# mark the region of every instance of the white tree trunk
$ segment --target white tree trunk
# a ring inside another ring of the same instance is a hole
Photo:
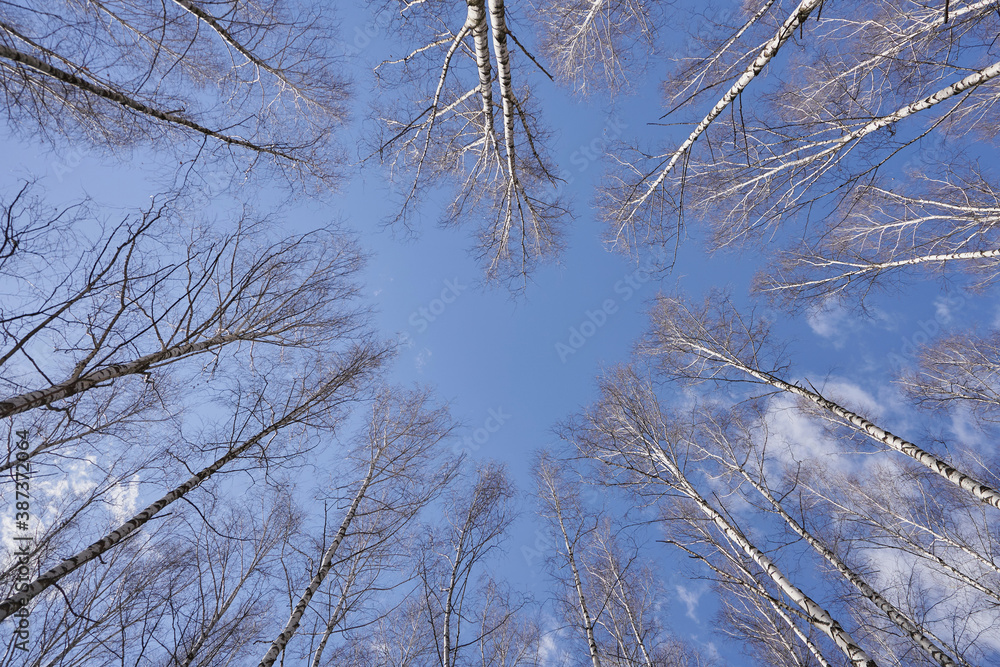
[[[682,472],[659,446],[651,446],[651,450],[663,466],[677,482],[674,486],[697,504],[699,508],[718,528],[723,534],[757,564],[785,595],[804,611],[812,624],[827,634],[856,667],[877,667],[877,663],[867,654],[826,610],[793,584],[774,562],[751,542],[720,513],[706,501],[690,483]]]
[[[271,667],[297,630],[303,615],[307,609],[313,596],[322,584],[331,569],[334,557],[356,515],[359,506],[373,480],[378,457],[374,457],[370,465],[365,477],[335,537],[324,554],[318,570],[311,580],[291,614],[284,629],[272,643],[269,649],[260,661],[258,667]]]
[[[202,352],[247,337],[246,333],[237,333],[216,336],[199,342],[174,346],[161,351],[142,356],[129,362],[112,364],[82,376],[75,377],[50,387],[10,397],[0,402],[0,418],[4,418],[47,405],[87,390],[98,384],[128,375],[141,373],[162,362]]]
[[[284,424],[280,421],[270,426],[214,462],[137,514],[106,536],[75,555],[64,560],[58,565],[46,571],[19,593],[0,602],[0,621],[4,620],[13,613],[22,608],[32,599],[65,576],[108,551],[153,518],[166,507],[199,485],[224,466],[254,445],[275,432]]]
[[[912,639],[933,659],[944,667],[954,667],[955,663],[950,656],[937,646],[925,635],[917,624],[897,609],[876,590],[869,585],[866,581],[843,562],[837,555],[818,540],[792,517],[785,510],[769,490],[740,467],[739,472],[770,504],[774,510],[796,534],[803,538],[810,546],[828,562],[862,594],[887,616],[889,620],[902,630]]]
[[[574,552],[565,527],[558,499],[553,492],[553,498],[556,508],[558,521],[567,552],[567,561],[571,569],[574,581],[574,585],[578,598],[578,603],[587,640],[590,655],[593,667],[601,667],[601,664],[594,632],[594,624],[588,609],[581,579],[576,563]]]
[[[315,402],[330,394],[354,376],[360,366],[368,360],[364,358],[354,358],[347,368],[341,370],[335,378],[325,383],[312,394],[302,399],[298,405],[278,420],[238,446],[231,449],[223,456],[153,503],[98,541],[43,573],[18,593],[0,602],[0,622],[23,607],[32,599],[65,576],[106,552],[147,523],[166,507],[198,486],[231,461],[297,419],[313,407]]]
[[[495,142],[492,91],[492,70],[490,54],[486,3],[485,0],[467,0],[467,26],[472,26],[471,31],[473,35],[475,55],[479,77],[479,87],[482,100],[485,145],[483,149],[487,149]]]
[[[60,81],[88,94],[107,100],[130,110],[160,121],[189,129],[203,135],[211,137],[230,145],[235,145],[257,152],[269,154],[293,162],[298,161],[295,157],[275,148],[257,144],[213,130],[180,116],[153,108],[116,90],[93,83],[42,61],[29,54],[20,52],[0,43],[0,57],[22,65],[50,78]],[[8,32],[18,33],[4,26]]]
[[[742,75],[723,96],[675,151],[652,183],[648,185],[643,194],[628,203],[628,210],[621,213],[620,218],[621,227],[618,233],[635,217],[636,213],[660,186],[684,154],[692,147],[695,142],[722,113],[743,91],[774,57],[795,31],[824,0],[803,0],[780,27],[776,35],[764,47],[757,57]]]
[[[804,398],[841,418],[850,425],[868,436],[909,457],[971,494],[977,499],[1000,509],[1000,493],[972,477],[961,472],[937,457],[923,450],[918,446],[883,429],[859,415],[825,398],[817,393],[789,383],[766,372],[748,365],[733,354],[720,352],[693,341],[687,340],[683,344],[708,358],[732,367],[767,384],[797,396]]]

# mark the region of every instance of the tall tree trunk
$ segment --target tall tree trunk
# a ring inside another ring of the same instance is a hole
[[[223,456],[153,503],[98,541],[46,571],[16,594],[0,602],[0,622],[26,605],[32,599],[64,577],[111,549],[151,520],[166,507],[182,497],[201,484],[224,466],[281,429],[297,420],[312,408],[314,404],[351,380],[368,361],[367,355],[362,353],[346,368],[341,370],[334,379],[325,383],[281,418],[238,446],[231,449]]]
[[[885,614],[893,624],[897,626],[919,645],[930,657],[944,667],[954,667],[956,663],[950,656],[932,642],[930,638],[924,634],[918,624],[901,612],[828,548],[817,539],[791,516],[767,488],[745,470],[742,466],[738,466],[738,471],[745,480],[766,499],[773,509],[797,535],[802,538],[860,592],[866,598]]]
[[[650,449],[656,458],[676,481],[675,487],[694,502],[728,539],[735,544],[764,571],[783,593],[806,613],[809,622],[829,636],[855,667],[877,667],[877,663],[868,655],[827,611],[792,583],[774,562],[751,542],[719,512],[707,502],[688,480],[680,469],[658,445],[651,445]]]
[[[474,43],[474,48],[479,78],[479,89],[482,101],[484,136],[484,150],[488,150],[495,143],[492,89],[492,70],[489,45],[489,27],[485,0],[467,0],[467,20],[466,25],[471,27]]]
[[[911,458],[955,485],[965,490],[981,501],[1000,509],[1000,493],[974,478],[959,471],[941,459],[923,450],[918,446],[883,429],[861,416],[825,398],[816,392],[808,390],[780,379],[771,374],[748,365],[734,355],[725,354],[699,344],[688,342],[689,346],[713,359],[728,365],[772,386],[805,399],[836,415],[853,427],[866,435]]]
[[[196,343],[189,343],[175,346],[128,361],[109,365],[81,376],[76,376],[46,388],[10,397],[0,401],[0,418],[4,418],[47,405],[90,389],[98,384],[128,375],[142,373],[162,362],[200,353],[252,335],[245,333],[235,333],[216,336]]]
[[[365,477],[336,535],[322,558],[319,569],[313,577],[291,614],[284,629],[272,643],[269,649],[260,661],[258,667],[271,667],[297,630],[303,615],[307,609],[313,596],[322,584],[331,569],[334,557],[356,515],[358,508],[374,478],[378,456],[372,460]]]
[[[553,500],[556,508],[558,522],[566,550],[566,557],[573,576],[575,591],[577,595],[581,618],[588,643],[588,647],[593,667],[601,667],[597,644],[594,632],[594,623],[588,609],[581,579],[577,565],[572,542],[569,538],[564,522],[558,497],[553,491]]]
[[[119,91],[98,84],[44,62],[29,54],[18,51],[0,43],[0,57],[32,70],[45,77],[64,83],[86,94],[104,99],[132,112],[144,115],[159,121],[188,129],[207,137],[211,137],[227,144],[246,148],[252,151],[271,155],[294,162],[300,161],[293,155],[282,151],[275,147],[258,144],[213,130],[181,116],[174,112],[167,112],[151,107],[140,101]],[[1,28],[37,48],[42,48],[9,26],[0,24]]]
[[[758,56],[741,76],[714,106],[670,157],[666,165],[662,168],[654,181],[648,185],[642,194],[627,203],[628,210],[618,213],[619,221],[623,227],[634,218],[638,210],[653,195],[686,152],[693,146],[695,142],[766,66],[774,57],[795,31],[803,24],[810,14],[822,4],[824,0],[803,0],[782,24],[777,33],[764,47]]]

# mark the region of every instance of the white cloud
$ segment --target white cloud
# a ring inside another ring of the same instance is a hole
[[[834,341],[835,345],[841,345],[851,323],[848,314],[842,307],[835,303],[828,301],[819,306],[810,308],[806,315],[807,323],[814,333],[820,336]]]
[[[692,590],[682,585],[678,584],[676,587],[677,594],[679,598],[686,606],[686,616],[696,622],[700,622],[695,613],[701,597],[704,593],[706,589],[696,590]]]
[[[138,474],[130,480],[122,482],[116,485],[110,490],[109,495],[111,509],[115,522],[122,523],[131,518],[136,513],[138,506],[139,482]]]
[[[566,627],[551,617],[546,617],[544,625],[545,629],[541,638],[539,649],[540,664],[554,667],[571,664],[571,654],[561,646],[561,642],[565,639]]]
[[[766,416],[769,441],[769,451],[780,463],[791,464],[807,460],[821,460],[834,470],[844,473],[850,472],[863,463],[854,457],[844,456],[842,447],[838,445],[838,439],[832,438],[824,429],[825,425],[820,418],[803,413],[794,397],[786,395],[774,397],[769,404]],[[874,421],[886,411],[883,403],[857,385],[843,380],[832,379],[817,388],[823,396]]]
[[[545,634],[541,639],[539,654],[542,664],[552,664],[556,662],[558,657],[561,653],[552,634]]]
[[[885,408],[876,398],[856,384],[844,380],[834,379],[824,383],[820,390],[825,397],[838,403],[869,418],[873,418],[883,413]]]
[[[429,360],[433,353],[429,348],[425,348],[417,354],[415,361],[415,367],[418,372],[422,372],[429,362]]]
[[[969,410],[964,408],[954,409],[951,418],[950,429],[959,445],[980,451],[987,454],[991,453],[992,443],[977,423]]]
[[[781,396],[772,400],[766,415],[769,439],[768,449],[781,463],[790,464],[812,459],[821,459],[844,472],[850,465],[848,458],[841,455],[835,442],[824,432],[822,424],[816,419],[806,415],[797,407],[793,398]]]
[[[943,297],[939,297],[934,300],[935,312],[935,316],[938,321],[943,324],[949,324],[952,320],[951,300]]]
[[[806,323],[815,334],[830,341],[837,348],[843,347],[851,334],[863,333],[862,329],[866,327],[875,326],[881,329],[891,331],[897,329],[899,324],[898,316],[877,308],[866,309],[866,316],[855,315],[835,300],[829,299],[806,310]]]

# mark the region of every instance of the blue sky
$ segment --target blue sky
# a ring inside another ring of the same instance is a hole
[[[647,276],[645,259],[633,260],[609,252],[601,240],[603,229],[590,204],[603,167],[587,153],[615,137],[673,139],[678,130],[648,125],[661,114],[658,82],[666,65],[659,61],[636,87],[643,94],[621,97],[609,108],[603,96],[581,101],[543,80],[537,90],[546,121],[556,134],[552,146],[555,161],[573,178],[567,189],[577,216],[566,237],[567,249],[557,262],[537,270],[523,294],[514,299],[505,289],[482,286],[478,264],[468,253],[470,228],[441,230],[437,225],[444,197],[431,197],[422,208],[416,238],[399,238],[382,226],[393,210],[383,172],[376,164],[352,175],[335,194],[315,200],[300,200],[282,211],[290,230],[301,231],[335,220],[358,232],[372,257],[365,275],[367,293],[378,312],[375,320],[385,336],[399,339],[402,348],[391,375],[396,382],[430,384],[465,425],[455,444],[457,451],[468,449],[472,459],[494,458],[505,462],[526,491],[531,452],[554,441],[552,425],[596,399],[595,378],[604,366],[627,360],[633,343],[646,327],[645,309],[660,290],[698,295],[712,286],[728,287],[742,301],[756,266],[752,256],[705,255],[696,237],[686,240],[671,275]],[[890,295],[874,300],[871,318],[837,307],[778,318],[778,332],[792,339],[796,373],[817,382],[849,377],[854,386],[870,393],[897,420],[892,429],[918,436],[921,425],[905,421],[907,412],[894,410],[896,396],[881,376],[896,359],[909,360],[908,354],[927,334],[977,321],[989,326],[999,315],[994,294],[973,295],[954,288],[946,290],[933,280],[910,285],[905,296]],[[121,163],[89,151],[39,154],[33,146],[11,141],[7,149],[6,183],[33,173],[68,198],[81,189],[114,206],[140,205],[157,189],[138,170],[122,169]],[[668,585],[671,623],[678,634],[716,643],[725,656],[739,655],[738,648],[723,645],[713,632],[705,582],[691,582],[669,570],[680,561],[662,545],[653,545],[650,554],[661,554]],[[531,502],[524,501],[524,515],[507,543],[508,565],[502,569],[516,583],[537,591],[548,582],[538,562],[525,561],[524,550],[537,542]],[[345,50],[361,45],[359,58],[366,66],[393,54],[381,29],[361,9],[340,8]],[[356,121],[364,114],[368,80],[363,66],[357,72]],[[351,150],[358,124],[345,131],[343,144]],[[143,162],[141,150],[133,158]]]

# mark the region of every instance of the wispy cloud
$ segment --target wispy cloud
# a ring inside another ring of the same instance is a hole
[[[851,327],[851,319],[849,313],[840,305],[832,301],[825,301],[821,305],[810,308],[806,314],[806,322],[814,333],[833,342],[838,347],[842,346]]]
[[[688,588],[683,585],[678,584],[676,587],[678,597],[686,606],[686,616],[695,622],[699,622],[696,612],[701,597],[704,593],[704,588],[697,590],[693,590]]]

